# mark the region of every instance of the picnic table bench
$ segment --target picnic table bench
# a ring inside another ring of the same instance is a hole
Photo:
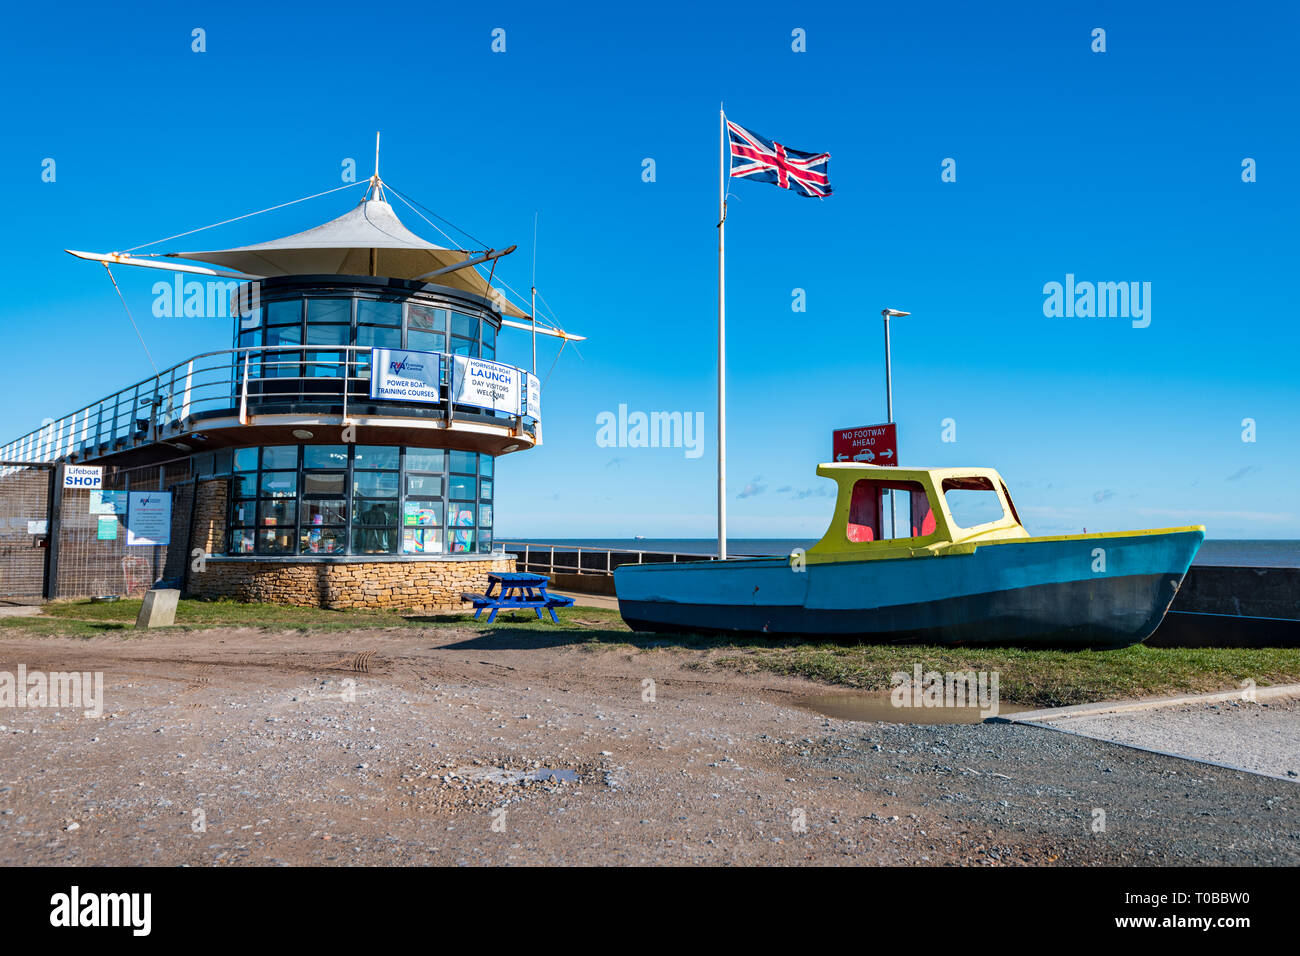
[[[559,623],[554,609],[573,606],[574,598],[547,594],[549,578],[543,575],[519,572],[490,573],[488,577],[489,585],[486,593],[462,592],[462,600],[472,604],[475,608],[474,619],[478,619],[484,609],[490,609],[488,623],[492,623],[501,610],[509,611],[533,609],[538,619],[542,618],[541,610],[547,610],[553,622]]]

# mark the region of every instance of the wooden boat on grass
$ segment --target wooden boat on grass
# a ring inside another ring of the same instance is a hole
[[[819,465],[816,473],[838,482],[836,508],[829,529],[817,545],[786,557],[619,566],[614,574],[621,616],[634,631],[732,633],[849,638],[876,643],[1115,648],[1142,642],[1158,627],[1203,539],[1204,526],[1124,532],[1032,537],[1023,527],[1001,476],[991,468],[895,468],[845,462]],[[900,528],[884,519],[901,510]]]

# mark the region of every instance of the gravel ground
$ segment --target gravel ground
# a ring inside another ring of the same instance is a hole
[[[1274,699],[1259,702],[1233,701],[1167,707],[1152,710],[1062,718],[1042,723],[1094,738],[1174,753],[1191,758],[1211,761],[1300,781],[1300,699]]]
[[[1289,782],[1211,767],[1024,725],[924,726],[854,722],[819,716],[793,703],[819,688],[805,681],[698,668],[709,652],[548,642],[543,633],[465,627],[320,634],[232,629],[76,640],[0,632],[0,669],[103,671],[107,704],[97,720],[70,709],[0,709],[0,864],[274,865],[515,864],[956,864],[985,866],[1118,863],[1299,864],[1300,788]]]

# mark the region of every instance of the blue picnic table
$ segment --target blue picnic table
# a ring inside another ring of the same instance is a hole
[[[548,611],[553,622],[559,623],[554,609],[561,607],[570,607],[575,603],[573,598],[546,593],[550,578],[543,575],[519,572],[489,573],[488,578],[489,583],[486,593],[463,592],[462,599],[475,607],[474,619],[478,620],[483,609],[490,609],[488,623],[492,623],[501,610],[507,611],[532,609],[539,620],[543,609]]]

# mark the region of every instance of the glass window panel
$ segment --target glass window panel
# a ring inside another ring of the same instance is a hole
[[[455,500],[471,501],[475,499],[476,481],[473,477],[465,476],[450,476],[448,480],[448,497]]]
[[[263,447],[262,452],[262,469],[297,468],[297,446],[289,446],[283,446]]]
[[[255,471],[257,467],[259,449],[255,447],[241,448],[235,450],[233,461],[233,470],[238,471]]]
[[[403,510],[403,526],[442,527],[442,501],[426,500],[409,500],[404,503]]]
[[[256,346],[262,344],[261,339],[261,330],[258,330],[239,333],[238,342],[238,346],[242,348]]]
[[[351,321],[351,298],[321,298],[307,300],[307,321],[309,326],[319,323],[342,323],[350,325]]]
[[[300,323],[302,316],[302,309],[301,300],[295,299],[269,302],[266,307],[267,325],[280,325]]]
[[[452,333],[457,336],[476,340],[478,336],[478,320],[474,317],[456,312],[452,314]]]
[[[398,529],[359,529],[353,532],[354,553],[367,554],[395,553],[396,545],[398,538]]]
[[[343,324],[308,324],[306,344],[341,345],[350,344],[351,329],[349,325]]]
[[[451,340],[451,345],[448,351],[457,355],[473,357],[476,355],[476,345],[469,340],[453,336]]]
[[[432,332],[412,329],[407,332],[408,339],[407,348],[411,350],[422,351],[442,352],[446,350],[446,335],[441,332]]]
[[[394,472],[375,472],[355,471],[354,476],[354,493],[359,496],[387,498],[398,496],[398,474]]]
[[[259,524],[266,526],[293,526],[296,521],[296,499],[262,499],[259,511]]]
[[[234,479],[232,493],[233,497],[238,498],[251,498],[257,496],[257,476],[255,472],[250,474],[236,475]]]
[[[492,552],[493,540],[492,533],[490,529],[480,529],[479,534],[478,549],[480,553]]]
[[[476,506],[472,503],[451,502],[448,506],[448,527],[457,527],[472,528],[476,523]]]
[[[291,526],[286,528],[266,528],[259,530],[257,538],[257,553],[272,554],[282,554],[293,553],[295,529]]]
[[[307,554],[340,554],[344,552],[346,547],[346,530],[341,528],[313,527],[304,527],[300,535],[300,553]]]
[[[403,552],[408,554],[417,553],[442,553],[443,549],[442,528],[404,528],[402,532]]]
[[[346,468],[348,457],[348,450],[346,445],[310,445],[303,448],[303,467],[308,468]]]
[[[474,475],[477,471],[477,453],[453,450],[449,452],[450,458],[450,472]]]
[[[398,506],[396,500],[380,499],[359,499],[354,499],[353,518],[354,525],[376,525],[395,526],[398,522]]]
[[[412,304],[408,310],[408,330],[415,330],[446,331],[447,310]]]
[[[497,331],[495,326],[486,321],[482,323],[482,342],[485,349],[489,347],[495,348]]]
[[[322,499],[318,500],[303,500],[302,505],[302,522],[304,526],[311,525],[338,525],[346,523],[346,501],[342,499]]]
[[[402,326],[402,303],[398,301],[380,301],[364,299],[358,299],[357,308],[357,322],[358,326],[365,324],[387,326]]]
[[[489,500],[492,498],[493,488],[492,480],[484,479],[480,481],[480,498]]]
[[[485,454],[480,456],[479,462],[481,474],[486,477],[492,477],[494,472],[494,457]]]
[[[454,553],[467,553],[474,551],[475,531],[471,529],[461,530],[449,530],[449,552]]]
[[[233,509],[232,524],[236,526],[251,526],[255,524],[256,516],[256,499],[235,500]]]
[[[441,496],[442,490],[442,476],[407,475],[406,490],[408,495],[425,496]]]
[[[493,520],[493,506],[490,504],[480,504],[479,522],[481,527],[491,527]]]
[[[297,491],[297,471],[282,471],[280,472],[263,472],[261,476],[260,495],[267,498],[296,497]]]
[[[406,466],[408,471],[431,472],[442,473],[445,469],[445,452],[441,449],[421,449],[407,448],[406,453]]]
[[[276,345],[288,345],[301,344],[302,338],[301,326],[297,325],[290,326],[270,327],[266,330],[266,339],[265,344],[269,346]]]
[[[303,374],[307,377],[342,377],[344,353],[338,352],[307,351],[305,355]],[[318,390],[313,390],[312,386],[304,386],[305,398],[318,397]],[[339,389],[335,386],[334,391],[328,394],[337,394]]]
[[[401,328],[397,327],[357,326],[357,345],[375,348],[390,348],[397,349],[401,348]]]
[[[232,531],[231,536],[230,552],[238,554],[250,554],[254,552],[255,544],[254,532],[250,530],[244,531]]]
[[[303,495],[342,495],[346,493],[346,472],[303,472]]]
[[[374,468],[397,469],[399,460],[399,449],[394,446],[378,446],[356,445],[355,467],[369,469]]]

